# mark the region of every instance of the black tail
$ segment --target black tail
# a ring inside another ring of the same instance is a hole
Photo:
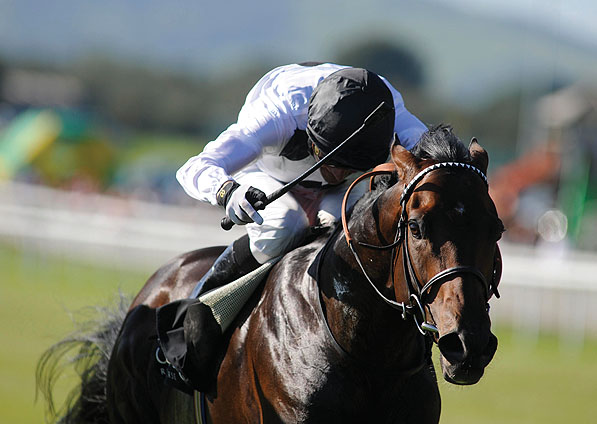
[[[47,422],[90,424],[109,423],[106,405],[106,380],[109,359],[130,303],[121,295],[119,305],[106,308],[93,308],[94,316],[76,323],[76,331],[44,352],[38,363],[36,371],[37,394],[41,393],[46,401],[46,416]],[[78,377],[78,383],[70,392],[62,405],[57,406],[53,397],[53,391],[59,378],[70,367]]]

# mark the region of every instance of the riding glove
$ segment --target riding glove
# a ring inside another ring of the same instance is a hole
[[[262,191],[254,187],[247,185],[240,185],[233,180],[229,180],[222,185],[217,194],[217,203],[225,207],[227,216],[237,225],[244,225],[253,222],[259,224],[263,224],[263,219],[259,213],[254,209],[254,205],[259,201],[264,202],[267,200],[267,195]]]

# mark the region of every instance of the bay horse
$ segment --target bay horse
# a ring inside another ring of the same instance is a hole
[[[440,396],[431,355],[432,343],[438,344],[443,379],[455,385],[477,384],[497,349],[497,338],[491,333],[488,300],[496,292],[502,267],[497,242],[504,230],[487,187],[488,154],[474,139],[467,150],[447,126],[438,126],[427,132],[412,153],[395,143],[391,150],[392,181],[372,181],[375,187],[343,215],[343,223],[314,241],[283,256],[225,334],[229,344],[217,348],[214,382],[203,395],[207,423],[391,422],[410,423],[439,423]],[[82,385],[65,412],[61,422],[164,423],[195,423],[197,399],[167,385],[156,370],[155,308],[186,296],[224,248],[209,248],[183,254],[158,270],[138,293],[128,310],[111,317],[81,352],[93,351],[92,346],[103,340],[103,347],[94,351],[98,360],[82,372]],[[44,355],[37,369],[42,391],[51,398],[52,356],[65,350],[60,343]]]

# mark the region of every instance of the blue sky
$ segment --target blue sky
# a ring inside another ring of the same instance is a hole
[[[593,0],[436,0],[437,2],[458,7],[463,10],[468,10],[492,16],[499,16],[503,18],[536,23],[540,22],[555,33],[559,33],[597,47],[597,2]]]
[[[107,0],[97,1],[75,0],[0,0],[0,58],[24,57],[60,63],[97,53],[112,55],[140,64],[156,65],[219,76],[253,61],[279,64],[312,60],[331,60],[342,50],[372,36],[396,41],[414,50],[427,65],[431,88],[435,94],[458,101],[483,98],[515,80],[525,82],[535,80],[538,73],[548,78],[562,75],[570,79],[591,77],[597,67],[597,2],[590,0],[369,0],[366,4],[347,0],[303,0],[299,1],[255,0],[248,2],[205,2],[197,0]]]
[[[403,10],[407,14],[423,8],[432,15],[435,4],[458,9],[474,16],[497,17],[543,28],[555,34],[575,39],[597,47],[597,2],[593,0],[418,0],[414,2],[403,0],[371,0],[364,9],[361,3],[337,0],[290,2],[266,0],[254,0],[250,2],[203,2],[195,0],[176,0],[165,2],[158,0],[104,0],[100,2],[79,0],[0,0],[0,49],[6,49],[11,44],[26,48],[40,47],[40,54],[46,53],[66,57],[80,46],[102,48],[106,46],[151,54],[152,43],[156,50],[170,49],[172,58],[193,52],[192,45],[207,50],[212,43],[233,51],[243,51],[243,41],[256,39],[263,43],[271,42],[273,49],[279,43],[289,42],[288,34],[301,35],[309,49],[317,48],[312,40],[321,38],[325,33],[320,26],[313,28],[313,22],[323,22],[330,27],[330,33],[347,23],[358,30],[357,21],[367,26],[374,32],[393,15],[399,21]],[[188,39],[190,34],[195,39],[192,44]],[[294,48],[300,52],[300,45],[295,43]],[[179,42],[171,43],[176,36]]]

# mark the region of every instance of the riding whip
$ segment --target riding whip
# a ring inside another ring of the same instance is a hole
[[[276,200],[289,191],[306,178],[332,159],[346,144],[365,129],[373,126],[381,122],[390,111],[393,111],[393,108],[387,105],[386,102],[381,102],[365,119],[362,125],[358,128],[342,142],[316,163],[302,174],[279,189],[268,195],[266,201],[258,201],[253,206],[255,210],[262,210],[269,204]],[[221,226],[224,230],[228,231],[234,226],[234,222],[229,217],[224,217],[221,221]]]

